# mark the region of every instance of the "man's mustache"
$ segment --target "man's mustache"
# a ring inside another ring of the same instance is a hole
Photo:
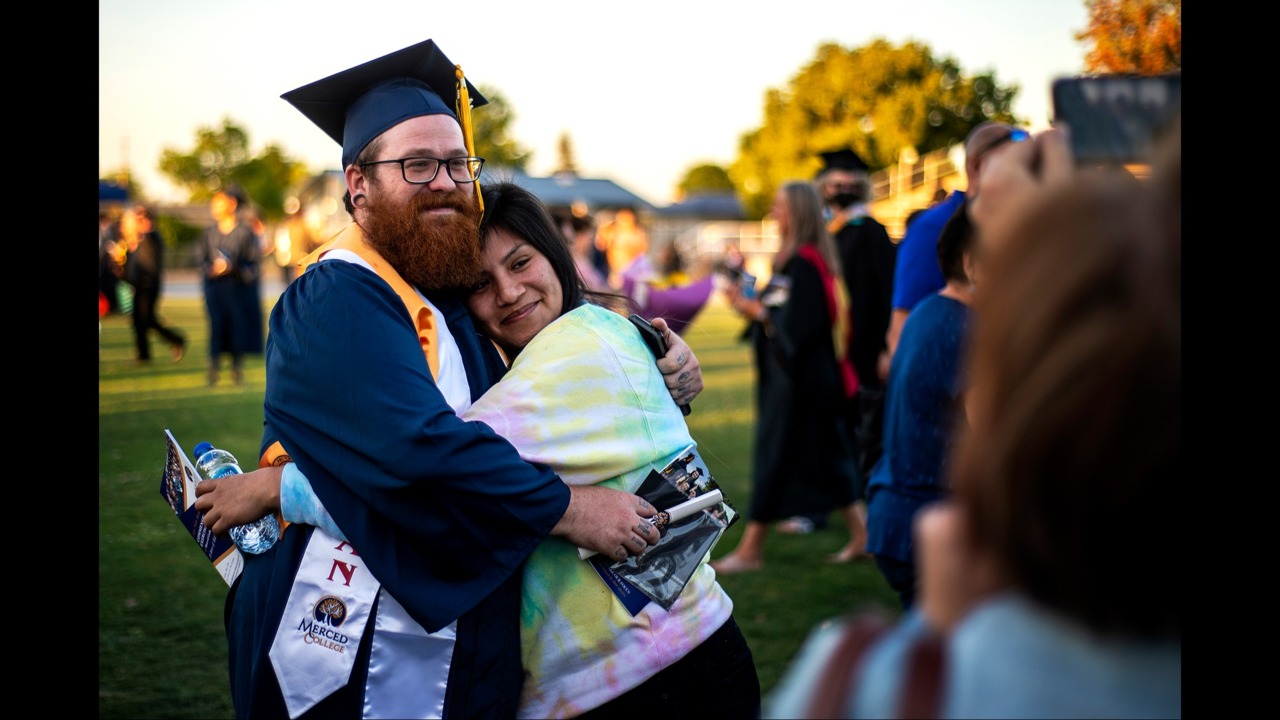
[[[448,208],[464,213],[470,210],[471,205],[466,194],[454,191],[446,194],[434,193],[428,193],[416,196],[412,199],[412,205],[415,213],[426,210]]]

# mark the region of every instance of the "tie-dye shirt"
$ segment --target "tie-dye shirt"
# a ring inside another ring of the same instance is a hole
[[[548,465],[569,485],[599,484],[635,492],[651,470],[660,470],[694,442],[679,408],[674,404],[653,356],[628,319],[609,310],[588,304],[569,312],[546,327],[520,352],[504,377],[461,415],[464,419],[482,421],[513,444],[523,459]],[[549,537],[541,543],[525,565],[521,613],[523,663],[526,675],[518,716],[525,718],[564,718],[595,708],[631,690],[684,657],[723,625],[731,615],[732,603],[704,559],[669,612],[650,602],[633,618],[572,544],[560,537]],[[282,477],[281,507],[286,520],[318,525],[342,537],[296,468],[288,467]]]
[[[585,304],[543,328],[516,358],[506,375],[463,415],[465,419],[483,421],[515,446],[524,459],[547,464],[568,484],[603,484],[635,492],[650,471],[662,468],[693,442],[682,414],[674,402],[648,348],[626,317],[603,308]],[[522,647],[527,675],[520,706],[521,718],[566,718],[610,701],[669,667],[715,632],[730,616],[733,605],[704,561],[669,612],[651,602],[633,619],[591,567],[568,541],[554,536],[542,542],[525,567],[522,604]]]

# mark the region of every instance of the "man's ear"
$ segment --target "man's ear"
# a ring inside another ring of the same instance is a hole
[[[359,166],[353,163],[346,168],[344,172],[347,187],[349,192],[353,198],[359,194],[367,194],[368,179]]]

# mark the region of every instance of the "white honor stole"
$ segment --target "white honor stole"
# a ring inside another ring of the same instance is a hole
[[[432,635],[410,617],[401,604],[384,591],[350,544],[316,528],[311,536],[269,654],[290,718],[296,718],[348,683],[363,633],[368,629],[374,599],[378,601],[362,718],[442,718],[446,686],[456,638],[456,621]]]

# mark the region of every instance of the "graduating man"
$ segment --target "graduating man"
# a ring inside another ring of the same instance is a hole
[[[315,252],[319,260],[288,286],[272,312],[266,354],[265,426],[260,465],[295,462],[351,544],[308,526],[288,526],[272,550],[245,558],[244,572],[230,590],[226,611],[232,693],[237,717],[515,717],[522,679],[518,629],[521,565],[548,533],[619,559],[642,552],[660,536],[643,518],[656,510],[635,495],[595,486],[569,487],[547,469],[524,463],[513,447],[483,424],[462,422],[456,415],[498,379],[504,364],[491,343],[477,333],[462,303],[446,290],[471,282],[479,266],[477,182],[483,160],[474,156],[468,113],[484,100],[433,42],[428,40],[286,93],[284,97],[340,144],[353,224]],[[666,363],[669,387],[686,386],[685,403],[702,387],[695,360],[677,371],[692,355],[673,333]],[[202,482],[198,504],[207,510],[221,483],[236,483],[235,477]]]

